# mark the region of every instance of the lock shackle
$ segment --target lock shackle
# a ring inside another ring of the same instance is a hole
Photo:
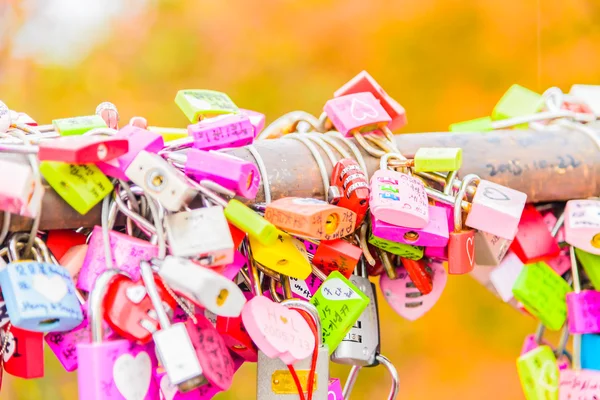
[[[128,199],[127,192],[121,189],[119,184],[115,184],[115,189],[113,193],[113,198],[114,200],[109,213],[109,221],[113,222],[116,218],[116,213],[117,209],[122,213],[133,221],[146,235],[150,237],[156,234],[156,229],[155,225],[151,223],[143,217],[127,207],[124,200]],[[139,194],[135,192],[140,191],[139,195],[144,193],[139,187],[131,186],[132,193]],[[135,199],[130,199],[131,201],[135,201]]]
[[[402,161],[408,161],[408,159],[400,153],[385,153],[380,159],[380,163],[379,168],[382,169],[387,169],[388,167],[388,161],[390,158],[394,158],[399,160]]]
[[[151,265],[146,261],[140,261],[141,276],[143,281],[146,288],[147,293],[151,300],[153,306],[157,314],[161,329],[165,329],[171,327],[171,322],[164,309],[162,304],[162,300],[159,295]]]
[[[272,277],[270,277],[269,286],[269,292],[274,302],[279,303],[281,303],[284,299],[277,291],[277,280]]]
[[[395,400],[399,393],[399,376],[397,371],[395,367],[391,361],[386,357],[380,354],[376,355],[376,360],[387,369],[392,379],[392,385],[389,392],[388,396],[388,400]],[[357,379],[358,375],[362,368],[362,366],[353,366],[349,374],[345,385],[343,389],[343,397],[345,400],[349,400],[352,390]]]
[[[322,326],[321,322],[317,308],[312,304],[308,302],[296,299],[286,299],[281,302],[281,304],[288,308],[299,308],[309,313],[314,321],[317,330],[318,342],[318,347],[323,347]]]
[[[462,200],[466,197],[467,191],[468,186],[474,181],[477,185],[481,181],[480,177],[475,174],[469,174],[464,177],[462,181],[461,186],[456,196],[453,209],[454,223],[454,231],[457,232],[461,230],[463,226],[462,215]]]
[[[91,343],[101,343],[103,339],[103,326],[102,328],[104,309],[104,299],[110,283],[116,276],[121,275],[129,277],[129,275],[120,270],[112,269],[108,269],[101,274],[96,280],[88,299],[88,316],[90,321],[91,337]]]
[[[25,244],[29,238],[30,233],[14,233],[9,240],[8,251],[9,258],[12,262],[20,260],[19,250],[22,249]],[[33,251],[35,248],[35,253],[33,253],[36,261],[40,262],[44,262],[52,264],[54,263],[52,259],[50,251],[43,241],[40,237],[35,237]]]
[[[581,285],[580,281],[579,270],[575,253],[574,247],[570,245],[569,251],[570,261],[571,262],[572,280],[573,288],[575,293],[580,293],[581,291]]]

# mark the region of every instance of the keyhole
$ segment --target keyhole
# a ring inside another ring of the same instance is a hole
[[[228,298],[229,292],[227,289],[222,289],[218,294],[216,302],[217,306],[222,306]]]
[[[287,265],[288,261],[287,259],[281,259],[277,261],[277,265],[282,266]]]
[[[326,222],[325,230],[327,234],[332,234],[335,232],[339,225],[339,215],[334,213],[328,216]]]
[[[102,160],[107,157],[108,151],[107,146],[104,144],[100,144],[97,149],[97,155],[98,159]]]
[[[40,321],[39,325],[42,326],[51,326],[59,322],[59,319],[57,318],[53,318],[55,319],[49,319]]]
[[[155,186],[159,186],[162,185],[163,181],[163,177],[161,175],[157,175],[153,177],[152,182]]]
[[[410,232],[406,232],[403,237],[406,241],[413,242],[419,239],[419,235],[418,233],[413,231],[408,231]]]
[[[591,242],[592,246],[596,248],[600,248],[600,233],[598,233],[592,238]]]
[[[248,176],[246,184],[247,184],[246,187],[248,190],[251,186],[253,181],[254,175],[254,171],[250,171],[249,175]]]

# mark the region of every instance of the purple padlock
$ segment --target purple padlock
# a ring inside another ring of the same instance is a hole
[[[227,114],[216,117],[202,120],[196,124],[188,125],[188,134],[194,138],[194,142],[193,147],[201,150],[216,150],[224,148],[228,148],[244,146],[252,143],[254,139],[254,129],[248,116],[243,114]]]
[[[372,217],[372,232],[374,236],[394,242],[418,246],[428,246],[443,247],[447,245],[449,236],[448,220],[446,210],[440,207],[429,205],[429,221],[425,227],[420,229],[405,227],[391,224],[380,220],[374,215]]]
[[[109,233],[111,253],[114,267],[129,274],[133,281],[138,281],[140,278],[140,261],[145,260],[149,260],[158,256],[158,247],[146,241],[129,236],[125,234],[110,230]],[[88,242],[88,247],[78,279],[77,284],[77,288],[89,292],[93,288],[96,278],[107,269],[104,248],[104,242],[102,236],[102,228],[99,226],[95,226]]]
[[[248,260],[243,254],[236,250],[234,253],[234,259],[232,263],[224,266],[220,272],[220,274],[233,281],[237,276],[240,270],[247,264]]]
[[[330,378],[329,380],[328,391],[328,396],[327,400],[344,400],[341,384],[339,379],[335,378]]]
[[[160,134],[153,132],[128,124],[117,132],[114,136],[116,138],[127,138],[129,143],[129,151],[125,154],[115,159],[105,162],[100,162],[96,163],[99,169],[107,176],[127,181],[130,179],[124,174],[126,170],[140,151],[144,150],[153,153],[157,153],[164,148],[164,139]]]
[[[254,199],[258,191],[261,176],[259,171],[255,164],[227,154],[213,151],[206,151],[195,149],[189,149],[185,166],[185,171],[186,175],[192,177],[197,183],[204,179],[213,181],[227,189],[234,191],[237,195],[249,199]]]
[[[579,334],[600,333],[600,292],[593,290],[584,290],[578,293],[575,292],[567,293],[566,297],[568,325],[570,333],[575,334]]]
[[[158,387],[152,377],[158,363],[155,354],[153,344],[142,346],[123,339],[102,342],[103,300],[109,283],[118,273],[113,270],[109,270],[100,275],[89,297],[89,315],[91,322],[91,341],[87,343],[78,343],[76,349],[77,356],[79,361],[78,378],[79,398],[89,400],[126,400],[130,399],[159,400],[160,395]]]
[[[249,119],[254,128],[254,137],[256,137],[263,129],[265,125],[266,118],[264,114],[255,111],[243,109],[239,109],[239,113],[247,115]]]

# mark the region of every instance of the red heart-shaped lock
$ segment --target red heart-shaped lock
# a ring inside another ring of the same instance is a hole
[[[151,341],[153,332],[159,329],[160,325],[151,300],[142,281],[136,282],[123,275],[116,275],[110,283],[104,301],[104,318],[112,329],[123,338],[145,344]],[[177,302],[167,291],[161,279],[154,273],[154,277],[159,294],[168,313],[176,308]]]

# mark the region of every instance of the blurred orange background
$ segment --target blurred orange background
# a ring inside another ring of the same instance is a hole
[[[152,125],[186,127],[186,119],[173,102],[177,89],[204,88],[227,92],[239,107],[265,112],[269,122],[285,112],[300,109],[317,115],[336,89],[361,70],[367,70],[407,109],[409,124],[403,132],[447,130],[449,123],[489,115],[496,101],[511,84],[518,83],[540,92],[553,85],[568,91],[571,84],[600,82],[600,3],[593,0],[480,0],[467,2],[462,0],[303,0],[229,0],[213,1],[101,0],[87,1],[51,0],[23,2],[0,0],[0,97],[12,110],[25,111],[40,123],[48,123],[54,118],[91,114],[102,100],[116,103],[123,122],[135,115],[145,115]],[[523,399],[514,364],[524,337],[535,330],[535,322],[502,304],[469,276],[451,276],[439,304],[416,323],[403,320],[380,299],[382,352],[395,363],[401,379],[400,399]],[[77,399],[76,375],[65,373],[50,351],[46,353],[46,378],[30,382],[5,376],[0,399]],[[390,379],[383,367],[362,370],[352,398],[386,399]],[[255,399],[255,365],[247,364],[237,374],[232,389],[216,399]],[[332,364],[331,375],[345,380],[349,368]]]

